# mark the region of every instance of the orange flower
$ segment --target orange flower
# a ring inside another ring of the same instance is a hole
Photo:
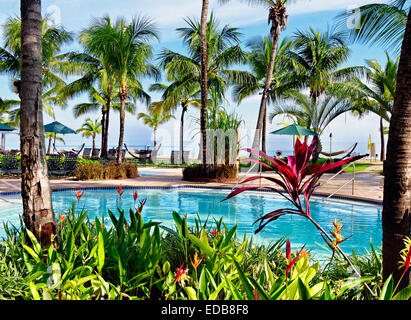
[[[343,226],[341,223],[341,219],[337,221],[336,218],[334,222],[333,221],[334,229],[330,230],[329,231],[334,238],[332,241],[328,241],[321,232],[321,235],[324,240],[333,251],[335,251],[338,245],[343,242],[349,239],[351,236],[348,237],[344,239],[343,235],[340,233],[343,228]]]
[[[197,252],[194,255],[193,259],[192,261],[190,257],[191,263],[193,266],[195,270],[196,270],[199,264],[201,263],[202,259],[199,259]]]
[[[62,214],[60,214],[59,217],[61,223],[65,220],[65,216]]]
[[[84,192],[80,190],[76,190],[75,193],[78,201],[80,201],[81,198],[84,193]]]
[[[120,197],[121,197],[124,192],[123,190],[122,192],[122,185],[120,184],[117,190],[118,193]]]
[[[307,250],[303,249],[301,251],[300,258],[305,258],[303,257],[309,256],[309,252]]]

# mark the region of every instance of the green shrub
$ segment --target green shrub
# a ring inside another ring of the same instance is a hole
[[[187,167],[183,169],[183,180],[194,181],[202,180],[205,181],[221,181],[234,179],[238,178],[238,165],[209,165],[205,167],[200,164],[192,165]]]
[[[102,162],[89,160],[85,161],[83,160],[78,163],[75,172],[75,177],[79,180],[103,180],[116,179],[133,178],[138,177],[138,169],[136,164],[126,162],[119,164],[112,161],[103,163]]]

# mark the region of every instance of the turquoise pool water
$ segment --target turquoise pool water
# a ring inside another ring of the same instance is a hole
[[[217,219],[223,216],[223,221],[229,226],[239,223],[238,232],[241,236],[245,233],[260,243],[266,243],[277,240],[283,236],[289,236],[293,249],[297,249],[304,244],[315,254],[321,255],[328,252],[323,246],[324,241],[315,228],[307,219],[299,216],[286,215],[271,223],[261,232],[256,235],[252,234],[257,227],[252,223],[261,216],[276,209],[289,207],[289,203],[279,196],[264,192],[247,192],[223,202],[219,202],[228,194],[229,190],[183,188],[157,189],[124,189],[124,193],[120,201],[116,189],[96,190],[85,190],[80,202],[80,207],[88,208],[90,220],[105,213],[105,222],[109,223],[107,208],[116,213],[116,208],[120,207],[128,210],[134,203],[132,194],[134,190],[138,191],[139,199],[148,198],[142,214],[145,220],[159,221],[168,226],[173,226],[172,211],[187,213],[188,223],[193,223],[198,212],[203,222],[209,217],[211,222],[210,227],[214,226],[213,217]],[[351,253],[353,248],[359,253],[364,253],[370,246],[371,238],[374,246],[380,246],[382,238],[381,221],[381,213],[382,207],[378,206],[346,201],[324,201],[320,198],[313,197],[310,203],[313,218],[326,230],[332,228],[332,222],[341,218],[344,225],[342,232],[345,237],[353,236],[341,245],[345,252]],[[3,222],[9,222],[19,226],[19,214],[22,208],[20,195],[1,196],[4,200],[0,202],[0,238],[4,235]],[[56,214],[66,213],[72,202],[77,201],[73,190],[53,192],[53,204]]]

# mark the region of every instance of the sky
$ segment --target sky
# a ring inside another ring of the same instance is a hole
[[[78,34],[80,30],[89,26],[93,18],[108,15],[112,18],[123,16],[130,20],[134,16],[143,15],[152,18],[158,29],[161,39],[153,45],[155,56],[163,47],[186,54],[181,41],[175,31],[176,28],[185,26],[184,17],[199,18],[202,0],[116,0],[42,0],[42,14],[50,13],[56,22],[60,22],[66,29]],[[368,3],[385,2],[377,0],[299,0],[288,5],[289,22],[286,30],[281,34],[281,38],[291,37],[296,30],[306,30],[311,27],[317,31],[323,31],[333,25],[336,14]],[[354,143],[358,142],[357,152],[366,152],[369,135],[376,146],[377,154],[380,147],[379,138],[379,118],[374,115],[367,115],[360,119],[348,113],[334,120],[321,135],[324,150],[333,152],[346,149]],[[243,1],[233,0],[228,4],[220,5],[217,0],[210,0],[209,13],[213,12],[221,26],[228,24],[232,27],[237,27],[242,34],[243,43],[256,36],[268,36],[267,11],[265,7],[252,7]],[[239,105],[231,101],[231,95],[227,92],[227,100],[224,107],[239,114],[244,121],[241,128],[240,141],[242,147],[250,147],[256,123],[261,96],[257,95],[247,98]],[[132,146],[152,145],[152,129],[146,126],[135,116],[127,115],[125,126],[125,144]],[[384,67],[386,59],[385,48],[356,45],[350,45],[351,53],[350,58],[343,66],[365,65],[365,59],[376,59]],[[173,120],[159,127],[158,136],[161,144],[160,155],[170,155],[171,148],[178,149],[179,135],[179,120],[180,116],[179,111]],[[196,109],[187,112],[184,141],[186,150],[191,150],[191,155],[198,155],[199,127],[195,124],[200,112]],[[56,120],[74,129],[78,129],[85,120],[86,116],[75,119],[71,111],[75,104],[88,101],[85,95],[69,101],[65,110],[55,109]],[[267,136],[267,149],[273,153],[277,150],[291,150],[292,137],[272,135]],[[4,23],[8,16],[19,16],[19,0],[0,0],[0,24]],[[109,132],[109,146],[116,146],[118,140],[119,114],[112,114]],[[4,99],[15,99],[18,97],[11,91],[10,79],[6,76],[0,76],[0,97]],[[84,142],[91,146],[91,141],[78,134],[64,136],[67,146],[79,146]],[[19,139],[17,134],[9,134],[6,139],[6,148],[18,148]],[[272,123],[268,123],[268,132],[281,128],[284,121],[283,117],[276,117]],[[63,52],[82,49],[74,42],[63,48]],[[146,112],[146,108],[143,104],[137,103],[137,112]],[[153,80],[146,79],[143,83],[146,90]],[[44,124],[54,121],[49,116],[44,115]],[[152,93],[152,101],[157,101],[161,97]],[[87,115],[94,119],[101,117],[98,113]],[[65,148],[61,143],[56,143],[58,147]],[[97,148],[100,144],[100,136],[97,140]],[[328,137],[332,132],[332,140]]]

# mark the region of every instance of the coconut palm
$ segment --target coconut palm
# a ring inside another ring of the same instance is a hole
[[[51,191],[48,178],[44,141],[44,133],[41,96],[42,92],[43,71],[42,60],[42,39],[41,0],[21,0],[21,46],[20,50],[21,56],[21,80],[18,91],[21,101],[20,130],[21,172],[21,192],[23,207],[22,215],[26,228],[34,234],[41,244],[48,247],[54,242],[58,242],[57,233],[57,227],[51,201]]]
[[[395,95],[396,80],[398,67],[398,59],[394,62],[386,52],[387,61],[384,70],[376,60],[366,60],[367,68],[367,72],[366,81],[357,78],[352,81],[346,82],[335,86],[335,93],[342,97],[347,97],[353,105],[353,109],[361,115],[365,113],[374,113],[380,117],[380,127],[381,149],[380,158],[382,162],[385,158],[385,144],[383,119],[389,123],[393,106]]]
[[[52,141],[55,140],[53,141],[57,140],[65,144],[65,140],[59,135],[56,133],[49,132],[45,132],[45,138],[47,138],[49,139],[48,143],[47,154],[50,154],[51,150]]]
[[[53,106],[63,106],[64,102],[58,92],[59,88],[63,87],[65,84],[64,80],[58,75],[61,73],[61,62],[57,59],[63,45],[70,43],[72,40],[72,33],[67,31],[62,26],[54,26],[50,24],[50,20],[47,15],[41,22],[42,49],[41,66],[42,64],[43,96],[43,108],[50,116],[54,117],[54,113]],[[20,81],[15,78],[20,76],[22,52],[21,51],[21,19],[17,17],[9,17],[5,23],[3,32],[4,38],[4,46],[0,48],[0,73],[6,74],[12,77],[16,93],[19,89]],[[15,100],[15,104],[19,104],[19,100]],[[20,112],[14,112],[18,115]]]
[[[350,54],[350,50],[346,44],[346,33],[330,29],[324,32],[317,32],[311,28],[307,31],[298,30],[293,37],[293,49],[288,53],[293,61],[293,66],[301,81],[309,90],[309,94],[314,103],[320,95],[335,83],[343,82],[365,74],[365,68],[361,66],[354,66],[338,69],[347,60]]]
[[[150,86],[150,91],[162,92],[162,101],[156,102],[152,104],[153,113],[160,112],[173,114],[176,110],[181,108],[180,127],[180,155],[183,155],[184,149],[184,122],[185,114],[188,110],[190,106],[201,108],[201,101],[198,99],[200,94],[199,82],[185,81],[184,77],[177,77],[169,86],[160,83],[156,83]],[[181,160],[183,164],[184,162],[183,156]]]
[[[175,118],[170,113],[156,112],[156,113],[151,111],[148,113],[139,113],[137,117],[138,119],[142,119],[144,123],[152,128],[153,128],[154,142],[154,147],[156,147],[157,143],[157,130],[159,125],[163,124],[168,121],[172,118]]]
[[[373,3],[360,6],[356,9],[340,13],[336,19],[338,27],[342,30],[347,30],[348,27],[351,42],[356,42],[371,45],[376,45],[389,49],[392,54],[399,55],[407,21],[407,16],[410,9],[410,3],[405,0],[393,0],[386,3]],[[360,15],[356,18],[356,12]]]
[[[309,96],[297,91],[290,91],[287,95],[285,100],[281,101],[275,103],[272,111],[269,116],[272,122],[276,116],[286,116],[292,118],[292,121],[297,124],[319,133],[318,138],[328,125],[339,116],[344,113],[351,111],[351,103],[346,99],[325,95],[319,96],[315,102],[310,96]],[[315,157],[313,154],[313,161],[315,163],[321,149],[321,145],[316,151]],[[320,140],[317,141],[320,145]]]
[[[84,137],[91,137],[92,139],[92,150],[96,149],[95,148],[95,141],[96,135],[101,133],[102,131],[102,125],[100,121],[99,123],[99,119],[95,119],[94,121],[90,118],[88,117],[84,123],[82,124],[81,128],[78,129],[77,132],[82,133],[83,138]]]
[[[251,68],[251,73],[250,78],[246,81],[233,87],[233,98],[238,104],[245,98],[257,94],[263,91],[265,84],[266,76],[271,56],[273,43],[271,37],[256,37],[247,42],[247,47],[251,50],[247,55],[247,61]],[[285,38],[279,45],[275,56],[272,80],[267,99],[267,103],[269,104],[282,97],[284,93],[291,89],[297,88],[301,86],[301,81],[296,73],[291,68],[291,60],[287,54],[293,43]],[[262,131],[262,151],[265,152],[266,148],[266,117],[264,117]]]
[[[97,19],[89,33],[90,38],[88,42],[88,46],[91,52],[104,52],[104,60],[108,61],[112,69],[112,73],[117,84],[120,103],[120,126],[117,161],[118,163],[122,163],[122,148],[124,136],[125,112],[126,101],[129,95],[132,89],[136,97],[146,99],[142,86],[138,79],[144,76],[153,76],[159,79],[159,72],[149,62],[152,56],[152,49],[149,43],[153,39],[158,39],[157,31],[150,19],[143,17],[133,18],[129,24],[124,18],[119,18],[113,25],[109,17],[106,17],[101,19]]]
[[[214,95],[217,100],[223,100],[225,96],[225,92],[229,85],[247,81],[250,77],[249,72],[230,69],[233,65],[246,63],[246,55],[239,45],[240,40],[239,38],[240,34],[237,28],[232,28],[227,25],[220,29],[218,22],[212,14],[207,24],[207,91],[208,95]],[[201,23],[195,20],[189,18],[185,20],[188,26],[184,28],[178,28],[177,31],[180,35],[190,55],[186,55],[166,49],[162,50],[159,55],[160,65],[166,72],[168,81],[179,81],[183,83],[196,83],[201,87],[202,58],[201,43]],[[201,141],[204,142],[206,126],[207,111],[205,117],[201,108],[200,119]],[[207,147],[202,147],[203,155]],[[201,105],[205,105],[202,100]]]

